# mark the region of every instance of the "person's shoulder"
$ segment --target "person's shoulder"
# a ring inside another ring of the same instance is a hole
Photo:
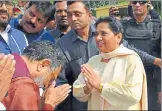
[[[57,32],[57,29],[55,28],[47,31],[50,33],[54,33]]]
[[[12,85],[14,89],[19,90],[24,89],[22,91],[36,90],[38,89],[38,87],[32,79],[28,77],[18,77],[13,79],[12,78],[11,87]]]
[[[75,37],[75,31],[73,30],[71,30],[63,36],[61,38],[59,41],[59,43],[63,44],[61,43],[65,44],[64,43],[68,44],[72,42],[72,38]]]
[[[127,17],[126,17],[120,20],[125,23],[126,22],[134,22],[135,21],[134,18],[133,18],[129,16]]]
[[[69,32],[64,35],[61,39],[63,40],[66,39],[64,40],[69,39],[70,39],[72,35],[73,36],[77,33],[75,31],[71,29]]]
[[[24,33],[24,32],[21,31],[17,29],[11,27],[11,28],[8,34],[11,35],[13,36],[11,37],[22,39],[26,39],[26,37]]]
[[[139,56],[135,51],[134,54],[131,54],[127,55],[127,60],[129,64],[134,64],[135,66],[137,62],[142,60],[140,58]]]
[[[154,23],[161,24],[161,20],[157,19],[150,19],[150,21]]]
[[[42,40],[48,40],[54,43],[55,43],[55,39],[54,38],[50,33],[50,32],[45,29],[44,29],[42,33],[41,41]]]
[[[131,17],[130,19],[123,19],[119,21],[122,23],[123,27],[129,23],[133,21]]]
[[[42,32],[42,36],[52,36],[48,30],[44,29]]]
[[[21,31],[15,28],[10,27],[12,28],[10,30],[13,32],[11,33],[15,33],[19,35],[21,35],[19,34],[25,35],[24,32]]]

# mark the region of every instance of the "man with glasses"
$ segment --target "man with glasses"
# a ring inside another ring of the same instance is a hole
[[[136,47],[141,50],[145,51],[147,53],[156,57],[161,57],[161,29],[161,24],[160,20],[156,19],[150,19],[150,17],[148,15],[148,1],[131,1],[131,3],[133,11],[133,18],[129,20],[123,21],[124,31],[123,35],[124,39],[128,41],[128,43]],[[143,61],[147,76],[148,95],[148,109],[151,110],[155,110],[160,109],[161,99],[161,79],[160,68],[153,65],[153,64],[151,63],[156,61],[156,59],[147,59],[147,61]]]
[[[39,87],[43,87],[45,85],[44,83],[47,79],[52,80],[56,78],[48,78],[51,77],[51,74],[59,74],[59,70],[56,69],[61,65],[62,66],[63,66],[65,58],[66,57],[62,56],[62,51],[55,45],[52,42],[48,41],[37,41],[30,44],[29,45],[24,51],[22,56],[21,56],[17,54],[13,54],[14,58],[16,62],[15,69],[10,86],[8,92],[8,94],[2,101],[7,110],[41,110],[40,106],[41,106],[40,102],[41,100],[40,96]],[[54,107],[67,97],[70,91],[71,86],[67,84],[62,85],[57,87],[55,87],[55,82],[54,82],[49,86],[51,87],[46,87],[47,89],[43,96],[45,100],[43,102],[43,110],[53,110]]]
[[[50,31],[51,34],[55,39],[57,41],[65,34],[70,31],[71,27],[69,25],[67,18],[67,1],[54,1],[55,10],[55,14],[54,14],[56,25],[57,25],[56,28]]]
[[[23,50],[28,44],[28,43],[24,34],[20,31],[16,29],[10,27],[10,25],[8,25],[9,21],[11,17],[12,11],[12,2],[8,1],[0,1],[0,53],[9,54],[13,53],[17,53],[21,55]]]
[[[148,5],[148,12],[149,10],[148,14],[150,15],[150,18],[155,19],[160,19],[160,17],[158,13],[157,13],[152,5],[150,0],[149,0]],[[128,15],[131,17],[133,17],[133,12],[131,4],[132,1],[129,1],[128,10]],[[145,2],[145,1],[144,0],[144,2]]]
[[[53,10],[54,10],[52,4],[50,2],[46,1],[30,1],[27,8],[26,9],[23,15],[19,15],[17,19],[12,20],[10,23],[11,26],[20,30],[25,33],[26,36],[29,43],[30,44],[32,42],[36,40],[48,40],[54,42],[56,41],[54,39],[48,31],[44,29],[47,23],[51,20],[52,20]]]
[[[68,62],[66,65],[66,67],[60,74],[57,80],[57,85],[68,83],[72,85],[73,83],[77,78],[80,72],[80,67],[82,64],[87,62],[89,58],[99,53],[98,52],[97,46],[95,42],[94,35],[95,29],[91,23],[91,13],[89,9],[88,10],[88,5],[81,1],[67,1],[67,17],[69,24],[70,25],[72,29],[59,40],[58,43],[64,52],[67,58]],[[63,102],[58,106],[56,110],[62,111],[63,110],[76,110],[87,109],[87,103],[83,103],[78,101],[77,99],[73,97],[72,92],[69,97]]]

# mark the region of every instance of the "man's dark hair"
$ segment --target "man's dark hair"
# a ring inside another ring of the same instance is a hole
[[[121,20],[119,20],[114,17],[102,17],[100,18],[96,21],[95,25],[97,28],[97,25],[103,22],[108,23],[108,26],[114,34],[123,33],[123,29],[124,31],[122,23],[119,21]],[[122,39],[121,42],[122,44]]]
[[[63,1],[54,1],[53,4],[54,9],[53,14],[54,16],[56,12],[55,13],[56,10],[56,6],[55,8],[56,3],[61,2],[65,2]]]
[[[67,6],[72,5],[74,3],[79,2],[83,3],[86,10],[89,11],[90,11],[90,7],[88,2],[86,1],[67,1]]]
[[[54,6],[48,1],[30,1],[28,7],[26,8],[30,8],[32,5],[36,6],[36,10],[41,13],[42,13],[43,16],[48,18],[47,22],[48,22],[54,19],[53,15],[54,11]]]
[[[51,61],[51,65],[52,69],[59,67],[60,65],[63,66],[64,66],[64,65],[66,61],[66,59],[62,51],[59,47],[60,46],[57,46],[51,42],[49,41],[45,41],[45,40],[43,41],[39,41],[33,42],[28,46],[24,49],[23,54],[24,56],[28,58],[29,61],[39,61],[45,59],[49,59]]]
[[[53,4],[54,5],[59,2],[64,2],[62,1],[54,1]]]

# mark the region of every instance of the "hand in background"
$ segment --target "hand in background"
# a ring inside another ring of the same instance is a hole
[[[8,55],[0,54],[0,101],[1,101],[7,92],[9,88],[9,86],[11,82],[12,77],[15,70],[15,63],[16,63],[14,59],[14,56],[10,55]]]
[[[161,63],[161,59],[160,58],[156,58],[154,62],[154,65],[156,65],[160,67],[161,68],[162,68]]]
[[[162,98],[161,95],[162,97],[162,92],[158,92],[158,103],[161,104],[161,100]]]
[[[112,16],[119,15],[119,9],[116,7],[110,7],[109,12],[109,16]]]

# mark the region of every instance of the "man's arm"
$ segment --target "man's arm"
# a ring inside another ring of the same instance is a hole
[[[161,63],[161,59],[159,58],[153,57],[155,56],[150,55],[147,53],[141,50],[136,48],[132,45],[129,45],[127,41],[125,40],[123,40],[123,45],[128,48],[137,52],[141,58],[144,64],[145,63],[150,63],[156,65],[160,67]]]
[[[62,53],[60,53],[63,57],[64,55],[65,60],[66,58],[64,65],[63,64],[62,69],[60,73],[57,78],[56,82],[56,86],[57,86],[68,83],[67,74],[68,74],[71,72],[71,68],[70,68],[68,60],[69,61],[68,57],[69,59],[69,57],[65,51],[64,50],[61,44],[61,41],[59,41],[61,40],[57,41],[56,45],[60,48],[58,49],[62,51]]]

